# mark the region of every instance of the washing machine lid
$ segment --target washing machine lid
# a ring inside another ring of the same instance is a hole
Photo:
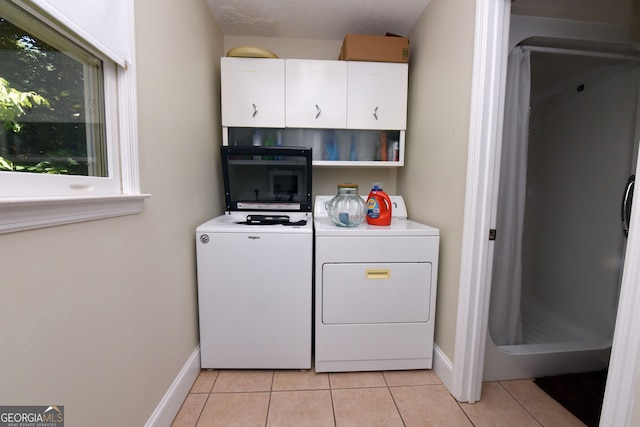
[[[229,212],[211,219],[200,225],[196,228],[196,233],[243,233],[253,235],[270,234],[274,233],[279,234],[313,234],[313,226],[311,218],[311,213],[287,212],[285,215],[289,217],[289,221],[285,222],[274,222],[270,224],[252,224],[247,221],[247,217],[259,215],[270,216],[280,216],[283,212],[275,212],[254,211],[250,212]]]
[[[311,147],[273,147],[221,146],[221,157],[225,195],[226,211],[311,212],[312,208],[312,160]]]

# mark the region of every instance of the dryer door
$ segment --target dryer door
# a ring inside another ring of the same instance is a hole
[[[328,263],[323,265],[322,288],[322,323],[327,324],[411,323],[428,322],[430,317],[431,263]]]

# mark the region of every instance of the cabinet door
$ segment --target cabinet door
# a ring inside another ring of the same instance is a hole
[[[408,77],[408,65],[399,63],[381,63],[348,61],[348,96],[347,127],[353,129],[385,129],[406,130]]]
[[[347,63],[343,61],[305,60],[288,60],[286,62],[286,126],[300,128],[346,128],[347,78]]]
[[[223,126],[252,127],[285,127],[285,120],[284,59],[248,58],[232,58],[224,57],[221,61],[221,98],[222,122]]]

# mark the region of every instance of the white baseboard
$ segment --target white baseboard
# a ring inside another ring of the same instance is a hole
[[[181,407],[200,371],[200,347],[198,345],[193,352],[167,391],[146,423],[144,427],[163,427],[170,426]]]
[[[435,343],[434,345],[433,369],[445,386],[449,392],[453,394],[452,392],[453,388],[453,364],[442,350]]]

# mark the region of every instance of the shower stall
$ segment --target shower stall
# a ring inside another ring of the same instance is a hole
[[[484,380],[503,380],[599,370],[607,367],[614,328],[625,246],[621,214],[630,208],[622,205],[628,179],[634,174],[637,154],[640,59],[626,55],[545,46],[533,39],[513,48],[509,58],[496,226],[497,236],[494,247],[488,333],[485,357]]]

